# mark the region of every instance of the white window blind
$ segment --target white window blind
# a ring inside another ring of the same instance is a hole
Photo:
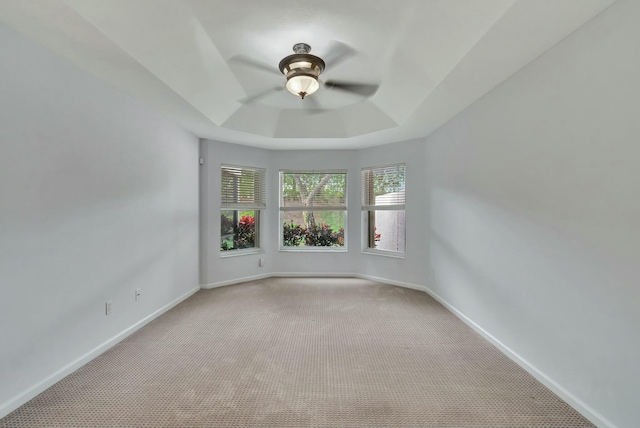
[[[221,209],[262,209],[266,208],[266,193],[265,189],[266,173],[266,169],[238,166],[222,165],[221,172]]]
[[[405,178],[406,168],[405,164],[398,164],[379,167],[373,167],[363,168],[361,172],[362,185],[361,191],[362,210],[401,210],[405,209]]]
[[[319,211],[346,210],[346,171],[315,171],[311,172],[301,171],[280,171],[280,211],[287,211],[312,210]]]

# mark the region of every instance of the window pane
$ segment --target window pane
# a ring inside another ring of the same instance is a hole
[[[254,248],[258,246],[257,238],[258,234],[259,210],[221,210],[221,251],[249,248]]]
[[[332,208],[339,209],[346,209],[346,172],[285,172],[281,171],[280,176],[281,192],[280,209],[304,207]]]
[[[369,211],[369,248],[373,248],[381,250],[405,252],[405,210],[378,210],[376,211]]]
[[[373,206],[396,206],[399,208],[405,204],[405,180],[406,168],[404,164],[399,164],[383,167],[378,167],[364,168],[361,173],[362,187],[362,192],[361,196],[363,209]]]
[[[344,211],[287,211],[281,213],[281,220],[283,224],[283,238],[282,242],[284,247],[344,247],[344,237],[345,215]]]

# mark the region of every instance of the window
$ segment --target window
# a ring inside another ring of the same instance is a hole
[[[405,164],[399,164],[387,166],[363,168],[361,172],[362,184],[362,210],[366,217],[367,231],[367,249],[399,253],[404,253],[405,249],[405,173],[406,169]]]
[[[259,247],[259,236],[260,210],[266,207],[265,198],[265,169],[237,166],[222,165],[221,170],[221,238],[220,247],[222,251],[249,249]]]
[[[322,172],[314,171],[280,171],[280,218],[282,226],[281,233],[281,248],[292,250],[316,249],[323,247],[328,250],[345,250],[346,198],[346,171],[326,171]]]

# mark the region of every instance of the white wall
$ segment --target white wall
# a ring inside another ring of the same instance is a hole
[[[368,277],[384,279],[389,282],[406,286],[415,287],[425,286],[427,277],[427,265],[425,261],[428,254],[429,244],[429,231],[427,219],[426,202],[424,195],[426,176],[426,170],[424,164],[426,149],[424,141],[411,141],[407,142],[386,145],[359,151],[357,172],[363,167],[380,166],[398,163],[406,163],[406,200],[405,221],[407,237],[405,255],[403,259],[376,255],[368,253],[361,254],[357,273]],[[362,234],[366,234],[364,217],[359,212],[361,220]],[[358,198],[357,209],[360,210],[360,202]]]
[[[360,231],[359,170],[356,160],[357,151],[272,151],[207,140],[203,140],[201,151],[207,159],[202,173],[206,189],[203,185],[201,196],[201,209],[206,238],[201,244],[202,266],[201,284],[205,287],[212,287],[277,274],[352,274],[357,272],[360,248]],[[280,229],[279,208],[279,173],[280,169],[305,170],[344,169],[348,171],[347,252],[310,252],[280,251],[279,240]],[[220,228],[220,164],[227,164],[267,168],[267,209],[262,212],[261,253],[229,257],[223,257],[219,250]],[[263,268],[257,265],[261,257],[264,263]]]
[[[272,261],[270,266],[273,273],[307,273],[338,274],[351,273],[356,272],[360,249],[359,245],[360,237],[359,207],[360,203],[359,170],[356,163],[357,151],[347,150],[328,150],[326,151],[276,151],[272,152],[271,170],[276,174],[275,179],[270,181],[275,196],[274,201],[278,203],[279,188],[278,173],[281,170],[347,170],[347,205],[348,209],[346,221],[345,236],[347,252],[311,252],[279,251],[278,235],[274,236]],[[276,205],[270,224],[279,234],[281,229],[278,207]]]
[[[193,291],[198,285],[198,139],[12,31],[0,25],[0,183],[0,417],[83,361],[83,356],[96,354],[102,345],[169,304]],[[104,304],[111,299],[113,314],[105,317]],[[142,288],[142,300],[134,302],[135,288]]]
[[[270,167],[270,160],[271,152],[266,150],[207,140],[201,140],[201,154],[205,159],[205,163],[201,168],[202,189],[201,194],[201,201],[202,233],[205,238],[201,243],[201,273],[200,282],[205,287],[222,285],[236,282],[240,279],[251,279],[266,275],[270,272],[270,255],[275,248],[271,243],[278,238],[277,232],[273,229],[270,220],[273,211],[277,211],[277,190],[268,186],[266,190],[267,204],[267,209],[262,211],[260,237],[262,252],[258,254],[247,254],[229,257],[221,257],[239,253],[234,252],[220,253],[221,177],[221,164],[267,168],[267,182],[277,181],[277,175]],[[261,257],[265,262],[265,267],[259,267],[258,262]]]
[[[621,0],[449,122],[427,140],[425,198],[429,206],[430,248],[425,257],[434,273],[429,288],[570,394],[577,398],[601,425],[640,427],[640,164],[640,49],[640,1]]]
[[[408,286],[427,288],[460,315],[492,337],[504,349],[600,426],[634,427],[640,425],[640,409],[637,404],[640,387],[640,286],[640,174],[640,121],[636,118],[640,109],[640,55],[637,46],[640,36],[640,2],[621,0],[425,139],[351,152],[259,152],[270,172],[269,203],[277,203],[277,170],[281,168],[347,168],[349,172],[349,252],[345,254],[302,254],[278,252],[276,235],[265,247],[267,266],[264,273],[317,272],[354,273]],[[362,166],[407,162],[407,251],[404,260],[361,254],[362,234],[359,206],[359,171]],[[277,206],[269,210],[269,228],[278,231]],[[250,154],[253,149],[227,148],[223,158],[234,158],[233,152]],[[233,279],[228,270],[223,280]],[[262,271],[251,268],[249,275]]]
[[[201,283],[214,285],[274,273],[354,273],[409,286],[426,286],[572,397],[595,420],[621,427],[637,426],[640,414],[636,404],[640,379],[639,261],[640,257],[639,138],[640,60],[636,44],[640,37],[640,3],[629,0],[620,1],[445,125],[429,139],[357,151],[268,151],[208,141],[199,149],[207,164],[200,169],[202,188]],[[198,281],[197,139],[8,30],[0,26],[0,150],[0,303],[0,416],[44,380],[173,301],[189,294]],[[348,169],[349,179],[348,252],[336,254],[279,252],[278,246],[277,171],[281,169]],[[407,254],[404,260],[361,254],[362,237],[359,172],[361,167],[407,162]],[[219,252],[219,165],[223,163],[268,167],[268,209],[264,212],[263,254],[221,259]],[[113,315],[103,316],[104,301],[113,300]],[[143,301],[134,303],[132,289],[143,288]],[[265,268],[258,268],[257,258],[265,258]]]
[[[423,196],[423,185],[426,175],[424,163],[426,147],[423,141],[415,141],[392,144],[365,150],[289,151],[273,151],[203,140],[201,152],[208,158],[203,173],[206,177],[202,189],[202,206],[207,238],[202,244],[204,275],[200,282],[206,286],[216,286],[269,275],[314,274],[332,275],[347,274],[363,275],[409,286],[424,285],[427,272],[424,257],[429,248],[427,239],[428,225],[424,222],[426,205]],[[278,201],[279,189],[279,170],[308,170],[343,169],[348,171],[348,206],[346,236],[347,252],[295,251],[280,251],[279,242],[280,225]],[[407,254],[405,259],[386,257],[362,253],[363,236],[360,194],[360,169],[366,166],[378,166],[401,162],[407,163],[407,220],[411,235],[407,242]],[[267,168],[267,194],[268,208],[263,214],[262,241],[262,253],[222,258],[219,250],[220,164],[232,164]],[[264,267],[258,267],[258,258],[264,259]]]
[[[423,196],[426,173],[424,166],[426,147],[423,141],[414,141],[392,144],[364,150],[290,151],[272,151],[206,140],[202,140],[201,155],[206,157],[206,163],[201,169],[203,180],[201,191],[202,228],[205,238],[201,243],[201,282],[205,287],[222,285],[270,275],[314,274],[331,275],[361,275],[411,287],[425,286],[428,271],[423,259],[428,252],[428,225],[426,221],[426,201]],[[348,206],[346,236],[347,252],[295,251],[280,251],[279,243],[280,225],[278,201],[279,193],[279,170],[305,170],[345,169],[348,173]],[[407,164],[407,199],[406,222],[410,236],[407,240],[406,258],[402,259],[362,253],[364,235],[360,196],[360,172],[362,167],[379,166],[403,162]],[[220,228],[220,164],[230,164],[267,168],[267,194],[268,208],[262,213],[261,253],[231,257],[222,257],[219,250]],[[258,267],[258,258],[263,258],[264,267]]]

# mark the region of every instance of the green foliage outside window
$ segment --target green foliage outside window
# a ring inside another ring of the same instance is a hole
[[[253,248],[256,246],[256,216],[259,211],[246,211],[242,212],[238,210],[223,210],[221,216],[221,250],[226,251],[238,249]]]
[[[327,172],[298,171],[300,172],[281,172],[281,200],[280,205],[282,210],[281,219],[283,225],[282,246],[287,247],[344,247],[345,214],[346,210],[346,171]]]

